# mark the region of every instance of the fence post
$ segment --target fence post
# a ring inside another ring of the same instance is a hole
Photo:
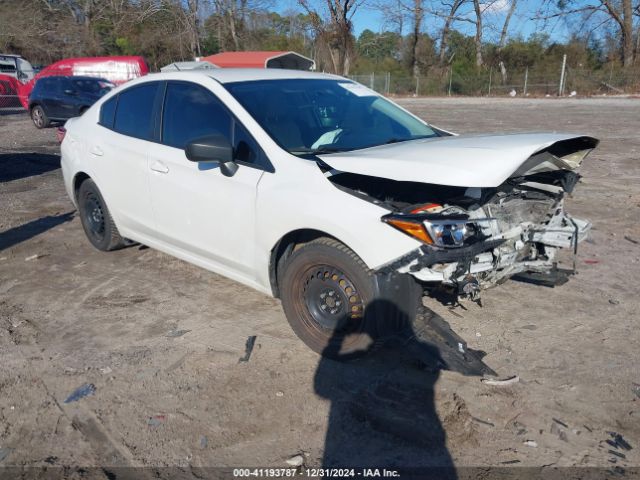
[[[524,96],[526,97],[527,93],[528,79],[528,67],[527,65],[525,72],[524,84],[523,95]]]
[[[375,87],[374,80],[374,72],[372,72],[370,76],[370,89],[373,90],[374,90],[374,85]]]
[[[451,96],[452,86],[452,67],[450,64],[450,74],[449,83],[448,92],[448,96]]]
[[[558,95],[563,97],[564,93],[564,87],[565,77],[566,63],[567,55],[565,54],[564,53],[563,58],[562,67],[560,81]]]
[[[416,84],[415,95],[413,96],[417,97],[419,94],[419,86],[420,80],[419,76],[416,76]]]
[[[390,85],[390,72],[386,72],[385,77],[385,94],[388,95],[389,95]]]
[[[492,67],[490,67],[489,79],[488,94],[489,98],[491,96],[492,78]]]

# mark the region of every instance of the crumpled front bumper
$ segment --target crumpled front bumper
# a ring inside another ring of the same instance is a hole
[[[465,247],[454,249],[438,249],[428,245],[424,245],[381,269],[401,273],[407,273],[423,282],[432,282],[451,285],[459,285],[473,278],[480,288],[485,289],[501,283],[513,275],[525,272],[549,272],[556,266],[555,258],[559,248],[573,248],[575,253],[578,244],[587,238],[591,226],[589,222],[564,216],[569,222],[552,221],[543,229],[537,230],[529,228],[512,231],[500,238],[491,238]],[[531,251],[536,252],[541,245],[545,254],[532,258]]]

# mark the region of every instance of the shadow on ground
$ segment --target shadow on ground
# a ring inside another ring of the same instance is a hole
[[[366,310],[398,311],[404,326],[397,334],[388,338],[377,352],[362,359],[355,360],[353,354],[340,354],[345,336],[336,333],[325,349],[316,371],[314,382],[315,393],[331,402],[322,465],[329,468],[381,468],[379,458],[394,459],[395,464],[384,464],[384,468],[395,468],[408,473],[418,467],[421,478],[456,479],[457,475],[453,462],[446,446],[447,434],[435,406],[434,387],[442,370],[449,370],[472,376],[495,373],[482,362],[483,353],[467,349],[466,344],[440,316],[426,309],[420,310],[416,318],[409,320],[403,310],[385,300],[379,300],[368,306]],[[463,402],[454,394],[444,414],[463,424],[451,426],[458,436],[472,421]],[[376,329],[366,327],[376,322],[365,322],[365,330],[376,344],[381,342]],[[387,438],[384,452],[378,451],[380,441],[371,442],[371,438]],[[463,437],[473,435],[462,432]]]
[[[6,231],[0,232],[0,251],[11,247],[34,237],[63,223],[65,223],[73,219],[74,211],[62,214],[43,217],[10,229]]]
[[[30,152],[32,153],[8,153],[0,154],[0,182],[6,182],[42,174],[60,168],[60,156],[58,155]]]

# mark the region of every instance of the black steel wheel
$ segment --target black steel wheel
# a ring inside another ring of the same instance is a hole
[[[81,185],[78,192],[77,199],[81,222],[86,235],[92,245],[98,249],[104,251],[114,250],[124,246],[124,241],[120,235],[103,198],[93,180],[87,179]]]
[[[367,315],[367,305],[374,300],[376,289],[373,275],[357,255],[338,241],[328,238],[321,238],[310,242],[295,250],[285,262],[279,274],[279,284],[283,308],[288,321],[297,336],[313,350],[327,357],[339,359],[348,359],[368,353],[377,343],[378,332],[376,322]]]

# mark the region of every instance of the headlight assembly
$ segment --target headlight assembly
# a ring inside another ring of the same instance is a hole
[[[444,248],[458,248],[470,243],[478,234],[478,229],[475,223],[467,218],[463,218],[459,215],[453,215],[449,218],[444,217],[436,218],[432,215],[397,215],[391,214],[381,218],[381,220],[406,234],[427,244]]]
[[[441,220],[426,220],[423,222],[426,229],[434,244],[441,247],[450,247],[454,248],[463,246],[465,242],[476,234],[476,229],[475,225],[467,220],[451,220],[443,219]]]

